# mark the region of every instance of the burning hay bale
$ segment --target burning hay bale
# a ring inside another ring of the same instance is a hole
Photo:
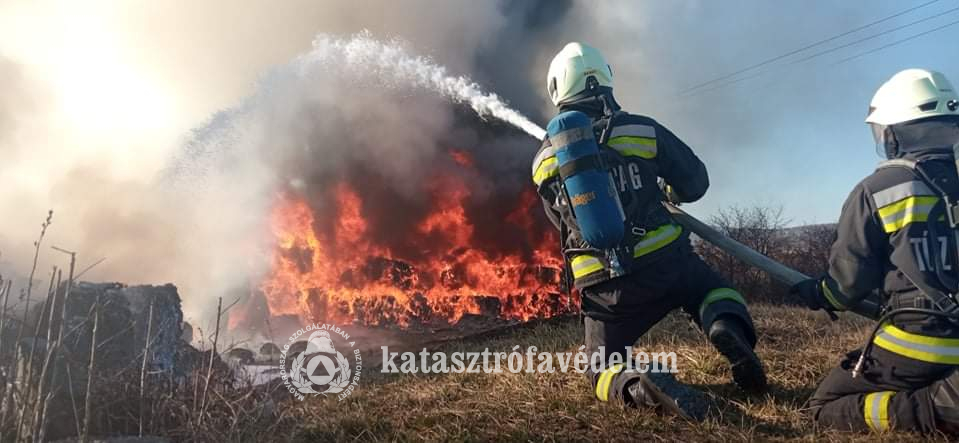
[[[269,272],[247,304],[265,307],[256,311],[271,315],[295,315],[345,324],[407,328],[450,326],[466,314],[485,315],[520,321],[557,315],[570,311],[561,290],[562,259],[555,251],[558,240],[542,219],[531,216],[528,209],[537,203],[535,193],[505,186],[499,199],[490,198],[486,193],[475,193],[471,181],[484,159],[474,158],[470,152],[451,150],[451,158],[436,159],[445,166],[424,184],[423,200],[398,206],[394,202],[406,200],[391,183],[378,180],[342,181],[342,177],[313,177],[319,186],[304,193],[293,190],[280,194],[271,212],[271,226],[278,240]],[[391,208],[387,214],[381,208]]]

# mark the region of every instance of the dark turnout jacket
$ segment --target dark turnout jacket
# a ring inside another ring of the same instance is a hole
[[[617,111],[613,116],[607,142],[601,145],[602,155],[611,172],[627,217],[633,229],[626,234],[629,247],[633,249],[633,260],[628,272],[654,260],[664,252],[670,249],[689,245],[688,235],[670,216],[660,203],[664,196],[657,181],[659,177],[672,187],[673,193],[684,202],[692,202],[702,197],[709,186],[706,168],[689,147],[665,127],[649,117]],[[560,185],[560,178],[555,149],[547,137],[535,157],[532,167],[532,177],[545,206],[547,215],[553,224],[565,234],[564,251],[585,247]],[[610,279],[609,265],[601,253],[570,253],[568,257],[576,288],[587,287]],[[602,111],[586,107],[566,107],[563,111],[573,109],[583,111],[593,119],[597,142],[606,126]]]
[[[829,270],[822,283],[824,296],[834,308],[843,311],[877,290],[890,308],[907,307],[934,308],[932,301],[956,291],[956,233],[948,226],[945,201],[940,189],[954,202],[959,195],[959,181],[950,143],[930,142],[929,137],[909,137],[910,133],[928,135],[933,132],[901,128],[899,158],[881,163],[875,172],[856,185],[844,204],[837,229],[837,236],[830,253]],[[954,324],[935,318],[917,315],[899,317],[881,331],[876,340],[877,345],[909,357],[939,363],[942,358],[959,364],[959,342],[938,343],[955,347],[956,356],[947,358],[948,351],[937,356],[929,347],[937,344],[912,335],[940,337],[959,337],[959,331]]]

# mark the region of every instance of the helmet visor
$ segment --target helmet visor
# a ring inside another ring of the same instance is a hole
[[[883,145],[884,143],[886,125],[882,125],[873,123],[869,124],[874,140],[877,145]]]
[[[885,131],[886,125],[882,125],[874,123],[869,124],[875,143],[875,151],[877,155],[881,158],[886,158],[887,156],[885,144]]]

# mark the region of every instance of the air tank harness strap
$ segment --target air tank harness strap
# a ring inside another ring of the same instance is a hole
[[[599,155],[589,155],[564,163],[559,169],[560,176],[564,178],[569,177],[579,172],[587,170],[606,169],[606,166]]]
[[[929,176],[922,166],[922,162],[892,160],[882,163],[879,168],[900,167],[910,170],[914,176],[942,197],[940,201],[933,205],[929,212],[928,217],[926,236],[929,240],[933,269],[941,285],[949,291],[945,292],[933,288],[925,289],[906,273],[902,273],[909,281],[927,297],[938,310],[948,315],[954,315],[959,314],[959,305],[952,294],[959,284],[954,276],[947,274],[942,258],[946,255],[940,248],[938,240],[939,236],[936,220],[954,211],[952,210],[948,193]],[[957,229],[953,225],[952,230]]]

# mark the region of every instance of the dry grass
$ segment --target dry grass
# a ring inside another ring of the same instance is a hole
[[[879,436],[817,430],[803,413],[802,406],[825,373],[832,368],[846,351],[860,346],[869,330],[870,323],[848,315],[833,323],[825,315],[794,307],[758,305],[752,308],[761,339],[758,351],[766,363],[772,390],[760,397],[747,397],[730,384],[727,364],[681,314],[670,316],[636,344],[640,349],[652,352],[676,351],[680,379],[711,394],[712,414],[706,422],[698,424],[594,400],[587,378],[579,373],[420,374],[416,375],[382,374],[377,367],[382,359],[380,351],[365,356],[361,387],[341,403],[334,397],[312,397],[301,403],[287,397],[283,385],[253,387],[232,385],[225,368],[216,368],[205,409],[198,404],[198,393],[206,386],[208,354],[197,353],[192,359],[201,362],[186,380],[175,383],[154,379],[140,404],[139,374],[100,374],[94,386],[94,436],[136,435],[140,419],[139,409],[145,406],[144,434],[184,441],[633,441],[640,439],[663,441],[929,441],[918,435],[901,433]],[[583,340],[580,320],[567,317],[531,323],[492,333],[430,346],[432,351],[510,351],[516,345],[551,352],[575,351]],[[74,415],[62,410],[53,422],[73,426]],[[11,433],[5,431],[1,441],[10,441]],[[376,343],[357,343],[374,348]]]
[[[530,374],[488,374],[382,375],[377,368],[365,367],[361,389],[341,403],[335,397],[311,399],[284,409],[284,420],[297,426],[278,438],[300,441],[512,441],[634,441],[638,439],[670,441],[919,441],[919,435],[899,433],[881,436],[817,430],[802,411],[803,404],[815,388],[818,380],[839,361],[840,355],[860,345],[868,332],[868,323],[847,315],[833,323],[823,314],[792,307],[756,306],[753,311],[761,339],[758,351],[767,364],[772,390],[762,397],[747,397],[730,385],[730,374],[723,360],[681,315],[670,316],[639,342],[639,348],[650,351],[676,351],[679,355],[679,378],[712,394],[713,414],[705,423],[697,424],[593,400],[587,379],[578,373]],[[440,350],[509,350],[515,345],[535,345],[542,351],[557,352],[574,350],[582,343],[582,330],[577,318],[566,318],[543,322],[492,336],[445,344]],[[379,354],[369,359],[379,361]]]

